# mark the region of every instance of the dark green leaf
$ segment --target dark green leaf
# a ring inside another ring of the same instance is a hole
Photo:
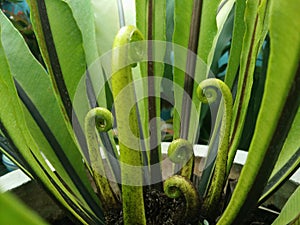
[[[255,132],[250,147],[247,160],[243,168],[237,185],[227,208],[218,222],[218,224],[240,224],[241,220],[244,219],[248,211],[255,206],[272,171],[273,167],[282,148],[300,104],[300,75],[299,71],[300,47],[300,36],[299,27],[300,16],[297,10],[299,6],[299,0],[289,1],[271,1],[269,23],[270,47],[270,53],[264,94],[256,125]],[[289,26],[285,26],[288,22]]]

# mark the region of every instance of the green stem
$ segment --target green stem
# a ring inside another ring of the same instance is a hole
[[[232,96],[230,90],[226,84],[222,81],[215,78],[203,80],[199,85],[197,91],[198,96],[201,101],[205,103],[212,103],[217,100],[218,96],[218,90],[221,91],[222,97],[223,97],[220,106],[223,102],[224,109],[220,131],[218,151],[214,170],[211,184],[205,197],[204,202],[202,206],[202,211],[203,215],[213,220],[216,218],[217,209],[220,202],[221,197],[225,182],[227,161],[228,156],[229,144],[229,139],[232,114]]]
[[[183,220],[184,219],[192,219],[196,217],[198,217],[200,210],[200,199],[197,191],[190,180],[186,178],[179,175],[175,175],[165,180],[164,185],[164,191],[167,196],[171,198],[178,198],[183,194],[184,197],[186,202],[186,208],[184,216]]]
[[[142,174],[143,162],[140,149],[139,130],[136,108],[135,92],[132,77],[131,64],[136,63],[139,59],[139,55],[141,52],[138,46],[132,43],[143,39],[142,34],[133,26],[126,26],[121,28],[114,40],[112,56],[112,91],[114,99],[114,104],[116,113],[116,117],[120,150],[122,189],[123,211],[124,225],[134,225],[146,224],[143,196],[143,179]]]
[[[93,178],[103,206],[105,210],[115,209],[120,208],[119,203],[114,193],[111,188],[109,181],[105,175],[105,170],[102,159],[98,142],[98,137],[96,132],[96,128],[100,132],[106,132],[112,128],[112,124],[113,118],[111,112],[104,108],[97,107],[89,111],[85,119],[85,132],[89,153],[91,166],[91,170]]]
[[[183,166],[180,172],[181,176],[185,177],[190,180],[193,170],[192,172],[194,159],[193,147],[191,143],[184,139],[177,139],[173,141],[172,141],[168,149],[168,156],[170,160],[174,163],[183,165]]]

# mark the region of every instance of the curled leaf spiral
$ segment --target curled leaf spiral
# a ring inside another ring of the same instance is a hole
[[[99,132],[106,132],[113,128],[113,118],[112,114],[108,109],[100,107],[96,107],[96,108],[91,109],[88,113],[86,117],[86,122],[91,125],[94,123],[95,126]]]
[[[167,196],[171,198],[178,198],[182,195],[184,196],[186,203],[185,218],[193,218],[197,216],[199,214],[200,210],[200,199],[197,191],[190,180],[182,176],[178,175],[175,175],[165,180],[164,185],[164,191]]]
[[[177,163],[184,163],[186,162],[192,157],[193,153],[193,146],[187,140],[183,139],[177,139],[173,141],[172,141],[168,149],[168,156],[172,162]]]
[[[225,182],[227,162],[229,147],[229,141],[231,124],[232,112],[232,106],[233,102],[231,92],[228,86],[222,81],[218,79],[214,78],[210,78],[205,80],[200,83],[198,87],[197,92],[199,99],[205,103],[213,103],[218,97],[218,93],[222,93],[222,100],[219,108],[219,112],[222,116],[219,139],[218,153],[217,154],[216,160],[211,183],[207,192],[204,198],[204,202],[202,208],[202,213],[207,216],[211,218],[215,218],[218,205],[221,197]]]

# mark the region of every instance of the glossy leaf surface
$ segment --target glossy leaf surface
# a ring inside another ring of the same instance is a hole
[[[94,194],[86,175],[86,170],[82,162],[80,153],[74,137],[70,134],[54,94],[48,74],[44,70],[33,57],[18,33],[12,27],[5,17],[1,15],[2,38],[3,48],[7,57],[7,61],[14,76],[15,82],[17,86],[18,93],[26,109],[19,106],[20,113],[24,109],[25,117],[27,118],[26,125],[39,148],[39,150],[32,147],[32,151],[36,150],[35,154],[37,154],[39,163],[43,163],[46,168],[50,170],[40,152],[40,151],[40,149],[54,167],[58,175],[64,180],[75,195],[70,198],[79,198],[82,204],[89,208],[84,197],[80,197],[83,192],[77,190],[81,188],[85,189],[85,192],[92,196]],[[28,148],[19,148],[23,155],[27,155]],[[65,189],[64,185],[55,178],[54,181],[59,185],[61,189]],[[80,181],[81,185],[75,185],[74,180]],[[16,115],[11,113],[10,108],[6,108],[8,114]],[[63,148],[70,152],[58,152]],[[13,40],[15,48],[10,48]],[[39,85],[39,88],[36,87],[37,81]],[[96,201],[95,195],[92,201]],[[14,136],[12,140],[16,141]],[[76,202],[78,200],[72,199]]]
[[[295,170],[299,168],[300,162],[300,142],[299,138],[300,130],[300,109],[299,109],[296,116],[288,136],[281,151],[272,173],[266,186],[262,198],[261,196],[260,202],[262,202],[271,194],[292,175]]]
[[[244,166],[236,188],[228,206],[218,223],[219,224],[239,223],[245,216],[247,210],[255,205],[269,176],[280,152],[284,141],[299,106],[300,100],[299,86],[300,80],[298,67],[300,54],[299,47],[300,40],[299,31],[299,15],[296,10],[299,6],[299,1],[293,1],[288,3],[285,1],[272,1],[270,6],[269,31],[271,41],[270,52],[266,81],[265,90],[258,118],[254,135],[251,143],[247,160]],[[289,26],[285,26],[288,20]],[[285,48],[281,48],[284,44]]]

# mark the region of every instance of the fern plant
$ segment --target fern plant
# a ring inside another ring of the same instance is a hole
[[[2,101],[0,112],[0,133],[10,144],[1,144],[1,150],[7,155],[30,177],[40,183],[82,224],[107,224],[111,215],[121,215],[123,224],[153,224],[153,215],[147,204],[149,195],[156,200],[174,198],[183,202],[184,208],[173,224],[240,224],[253,209],[264,202],[299,167],[300,81],[299,65],[300,47],[299,1],[269,0],[188,1],[172,0],[164,1],[146,0],[132,1],[134,8],[129,7],[120,1],[66,1],[30,0],[31,19],[45,66],[41,65],[29,51],[24,40],[3,13],[0,14],[0,97]],[[160,124],[161,98],[173,105],[173,140],[169,145],[167,158],[172,161],[174,174],[166,179],[162,177],[163,163]],[[199,127],[201,127],[205,104],[209,104],[212,120],[212,130],[205,167],[201,177],[197,177],[193,174],[195,159],[193,147],[199,141]],[[224,200],[224,191],[236,152],[246,132],[251,135],[247,160],[241,172],[237,185],[228,202]],[[299,212],[295,206],[300,196],[297,189],[273,224],[298,224]],[[211,72],[224,46],[230,45],[224,80],[215,78]],[[254,87],[255,73],[262,77],[262,96],[258,96]],[[259,52],[263,52],[263,65],[261,71],[254,73]],[[250,117],[253,121],[254,130],[248,130],[245,120]],[[153,208],[164,209],[160,203]],[[253,103],[257,110],[255,114],[252,110]],[[233,26],[227,33],[229,22]],[[168,97],[161,95],[161,88]]]

